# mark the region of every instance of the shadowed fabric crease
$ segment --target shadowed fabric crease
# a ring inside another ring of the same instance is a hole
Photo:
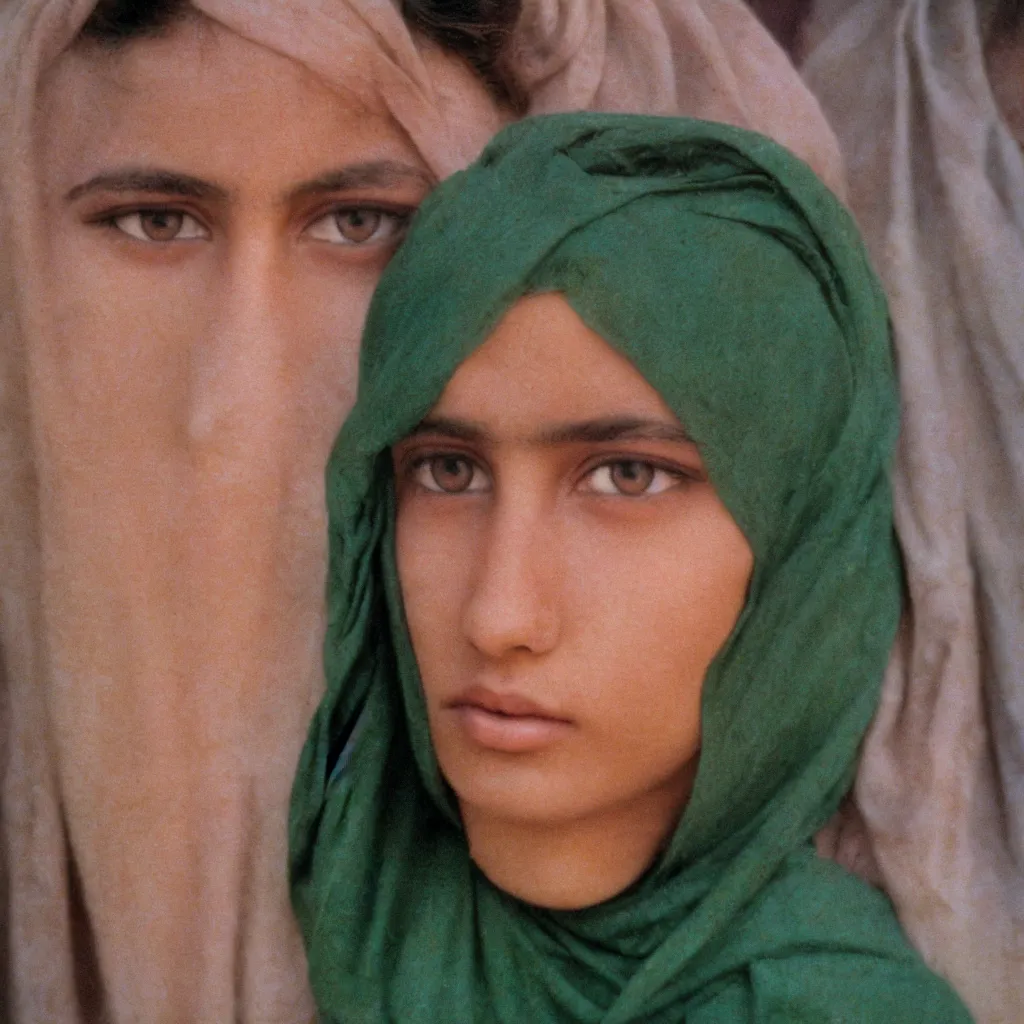
[[[850,166],[851,204],[889,295],[901,374],[903,428],[894,468],[895,520],[905,558],[909,607],[884,683],[879,713],[865,743],[856,791],[882,881],[899,911],[901,921],[929,964],[950,978],[983,1024],[1018,1024],[1024,1020],[1024,348],[1024,131],[997,104],[997,80],[1012,94],[1024,77],[1012,54],[1024,52],[1024,31],[993,40],[1010,60],[998,77],[986,55],[989,11],[1014,6],[986,0],[815,0],[805,74],[839,131]]]

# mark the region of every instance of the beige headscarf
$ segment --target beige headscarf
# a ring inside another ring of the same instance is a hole
[[[36,103],[41,77],[77,35],[95,0],[0,0],[0,628],[6,684],[0,691],[0,754],[3,758],[2,825],[9,895],[6,928],[11,985],[0,987],[0,1012],[20,1024],[72,1024],[76,1022],[289,1022],[308,1020],[312,1011],[300,942],[289,911],[285,872],[285,815],[290,782],[309,716],[319,696],[325,536],[320,463],[345,408],[322,407],[313,437],[288,410],[265,409],[256,440],[240,450],[237,476],[248,488],[243,506],[196,461],[183,488],[200,501],[189,516],[166,480],[134,450],[122,451],[99,489],[78,464],[98,401],[80,397],[62,362],[49,298],[60,285],[47,272],[37,168]],[[836,146],[817,105],[784,56],[738,0],[528,0],[512,48],[512,65],[533,111],[599,107],[711,117],[771,133],[807,160],[838,190],[841,174]],[[195,5],[231,30],[306,65],[332,87],[358,90],[390,111],[440,177],[470,161],[502,121],[497,109],[483,110],[432,82],[417,42],[388,0],[199,0]],[[193,399],[215,407],[233,384],[218,377],[218,391]],[[319,380],[302,379],[291,399],[322,394]],[[259,368],[248,365],[246,388],[260,388]],[[293,490],[284,508],[275,488],[284,479]],[[241,355],[222,371],[240,372]]]
[[[1019,1024],[1024,1018],[1024,332],[1024,158],[994,102],[985,65],[982,22],[992,3],[978,0],[817,0],[805,75],[838,130],[849,167],[851,202],[889,291],[900,365],[905,418],[895,480],[897,526],[907,561],[910,608],[885,684],[881,709],[865,746],[856,791],[885,887],[896,903],[902,922],[931,965],[953,982],[981,1024]]]

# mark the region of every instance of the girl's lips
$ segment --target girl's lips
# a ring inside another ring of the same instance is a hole
[[[555,742],[573,727],[567,720],[533,715],[509,715],[488,710],[474,704],[459,704],[451,707],[459,724],[473,742],[482,747],[507,753],[525,753],[539,750]]]
[[[515,693],[501,693],[480,685],[473,685],[450,703],[451,707],[468,706],[479,707],[483,710],[508,716],[527,716],[565,721],[564,717],[526,697]]]
[[[532,700],[516,694],[500,693],[475,685],[449,704],[449,708],[470,739],[478,745],[493,750],[510,753],[524,753],[538,750],[558,740],[572,727],[572,722],[544,708]]]

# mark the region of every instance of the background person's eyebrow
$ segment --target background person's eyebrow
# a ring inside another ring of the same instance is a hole
[[[692,444],[693,440],[681,426],[667,421],[624,417],[612,417],[574,423],[568,423],[546,429],[539,434],[537,440],[545,444],[591,443],[637,440],[655,440],[679,443]]]
[[[300,199],[323,193],[339,192],[376,187],[388,188],[413,182],[432,187],[436,182],[425,170],[414,165],[393,161],[376,161],[356,164],[327,172],[288,191],[288,200]]]
[[[65,197],[65,202],[72,202],[86,194],[94,192],[135,193],[153,193],[198,199],[223,199],[227,197],[226,191],[218,186],[192,176],[164,170],[141,168],[123,168],[99,174],[72,188]]]

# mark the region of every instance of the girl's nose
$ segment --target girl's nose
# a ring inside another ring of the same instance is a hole
[[[481,557],[463,613],[463,630],[469,641],[484,655],[496,660],[517,651],[538,655],[548,653],[558,642],[560,627],[558,574],[551,560],[551,549],[537,515],[497,509]]]

